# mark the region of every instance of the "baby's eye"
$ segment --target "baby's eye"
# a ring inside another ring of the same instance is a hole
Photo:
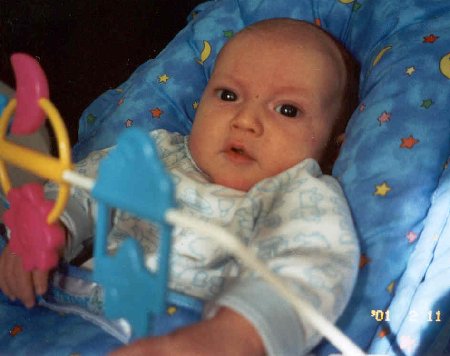
[[[276,107],[275,106],[275,111],[287,117],[294,118],[298,116],[300,112],[300,110],[296,107],[292,105],[288,104],[283,104]]]
[[[221,89],[217,91],[217,95],[221,100],[226,101],[236,101],[237,99],[237,95],[232,91],[225,89]]]

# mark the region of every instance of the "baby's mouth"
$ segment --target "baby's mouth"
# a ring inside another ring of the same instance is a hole
[[[241,163],[239,164],[247,163],[251,161],[254,161],[254,159],[244,147],[237,145],[238,146],[232,145],[226,150],[225,151],[227,158],[236,163]]]
[[[230,150],[235,153],[242,155],[246,154],[245,153],[245,150],[241,148],[234,147],[233,146]]]

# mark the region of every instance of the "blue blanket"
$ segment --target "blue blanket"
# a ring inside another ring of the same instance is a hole
[[[11,302],[0,291],[0,355],[103,355],[131,341],[130,327],[122,320],[114,321],[106,319],[103,315],[103,291],[98,285],[92,282],[92,273],[85,269],[62,264],[54,274],[50,284],[49,291],[42,297],[37,298],[37,306],[27,310],[20,302]],[[197,300],[177,293],[168,292],[166,313],[154,317],[151,335],[163,335],[182,327],[197,322],[201,319],[203,304]],[[0,234],[0,252],[4,245],[5,241]]]

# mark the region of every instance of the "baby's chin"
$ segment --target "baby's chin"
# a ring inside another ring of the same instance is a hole
[[[258,180],[244,179],[246,178],[240,177],[232,177],[221,175],[218,177],[211,177],[213,183],[233,189],[244,192],[248,192],[257,182],[258,184]]]

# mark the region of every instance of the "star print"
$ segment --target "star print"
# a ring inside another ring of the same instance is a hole
[[[383,184],[377,185],[376,184],[376,189],[374,193],[374,195],[382,196],[386,196],[389,191],[391,190],[391,187],[385,182],[381,183]]]
[[[364,112],[366,108],[366,104],[365,103],[361,103],[359,107],[359,111],[362,112]]]
[[[381,338],[382,338],[390,334],[390,333],[389,329],[383,328],[383,330],[382,328],[378,334],[378,337]]]
[[[150,110],[150,111],[153,118],[157,118],[159,119],[162,115],[164,112],[159,108],[157,107]]]
[[[199,105],[198,101],[194,101],[192,105],[192,106],[195,111],[197,109]]]
[[[385,111],[385,112],[382,113],[378,118],[378,120],[380,124],[381,125],[385,123],[390,121],[391,115],[391,113],[389,113]]]
[[[394,290],[395,286],[395,281],[394,281],[390,283],[386,289],[388,292],[388,293],[392,294]]]
[[[416,144],[420,142],[420,141],[415,138],[411,135],[409,137],[401,139],[402,143],[401,142],[400,148],[412,149]]]
[[[423,43],[433,43],[440,37],[433,34],[430,34],[430,35],[423,37]]]
[[[159,84],[160,83],[166,84],[170,78],[167,74],[162,74],[164,75],[160,75],[158,78],[159,80]]]
[[[169,306],[167,309],[167,314],[171,316],[175,314],[177,310],[178,309],[174,306]]]
[[[422,102],[421,107],[426,108],[424,109],[429,109],[434,103],[431,98],[427,98],[429,99],[424,99]]]
[[[234,36],[234,31],[232,30],[225,30],[227,31],[223,31],[224,37],[228,39],[229,39]]]
[[[366,256],[367,255],[362,254],[360,257],[359,265],[359,269],[362,269],[363,268],[371,262],[371,259]]]
[[[415,73],[416,69],[414,66],[410,66],[412,67],[407,67],[405,71],[405,73],[409,76],[410,76]]]
[[[88,123],[88,124],[92,124],[96,121],[97,117],[91,113],[87,115],[86,119]]]
[[[121,98],[118,102],[118,106],[122,105],[124,102],[124,98]]]
[[[409,242],[409,243],[413,243],[417,238],[418,236],[419,235],[412,231],[409,231],[407,235],[406,236]]]
[[[14,325],[9,331],[9,335],[14,337],[21,333],[22,331],[23,333],[23,327],[20,325]]]
[[[360,10],[362,6],[362,4],[358,2],[355,2],[352,9],[355,13],[356,12]]]

